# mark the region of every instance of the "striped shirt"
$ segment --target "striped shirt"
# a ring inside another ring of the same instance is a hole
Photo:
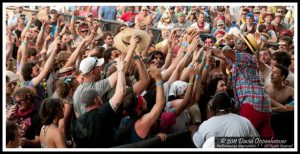
[[[236,101],[241,105],[243,103],[250,103],[257,111],[264,112],[271,112],[271,100],[268,94],[264,88],[264,86],[259,76],[258,68],[257,63],[254,57],[254,55],[248,53],[236,52],[236,61],[234,64],[230,59],[226,58],[227,65],[228,64],[233,66],[232,71],[233,76],[232,79],[232,84]]]

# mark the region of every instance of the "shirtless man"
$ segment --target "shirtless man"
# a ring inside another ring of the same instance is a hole
[[[150,15],[150,11],[146,6],[142,6],[141,11],[135,18],[135,25],[137,29],[137,26],[141,24],[146,25],[151,25],[151,23],[156,16],[152,16]],[[151,12],[153,12],[152,10]]]
[[[267,85],[266,89],[270,96],[272,101],[271,106],[272,104],[272,111],[275,112],[281,112],[292,111],[294,107],[289,104],[294,98],[294,90],[292,87],[286,86],[283,83],[283,82],[287,77],[289,72],[287,68],[285,66],[278,64],[272,67],[271,82],[269,85]]]

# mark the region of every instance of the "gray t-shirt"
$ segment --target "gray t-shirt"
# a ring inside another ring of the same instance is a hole
[[[78,86],[75,92],[74,93],[73,98],[73,102],[74,112],[79,114],[79,116],[86,112],[87,111],[85,107],[81,102],[81,96],[83,91],[88,89],[92,88],[99,92],[99,96],[101,97],[111,89],[109,82],[107,79],[106,79],[95,82],[84,82]]]
[[[201,148],[206,140],[207,140],[211,137],[259,137],[259,134],[249,120],[244,117],[234,114],[230,113],[224,115],[218,116],[214,116],[207,120],[203,122],[200,126],[198,130],[193,136],[193,141],[196,147]]]

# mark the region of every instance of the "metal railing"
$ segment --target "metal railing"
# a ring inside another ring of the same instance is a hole
[[[122,145],[114,147],[115,148],[196,148],[193,143],[190,132],[184,132],[180,133],[169,134],[165,142],[164,140],[164,142],[160,140],[160,137],[156,136],[152,138],[138,142],[135,143]]]
[[[114,32],[117,27],[122,24],[121,22],[114,20],[110,20],[102,19],[94,18],[95,21],[99,21],[102,23],[102,27],[101,27],[103,31],[109,31]],[[153,37],[153,43],[155,43],[155,44],[161,41],[162,41],[161,34],[161,30],[157,28],[153,27],[151,27],[150,30],[152,31]],[[40,12],[38,10],[34,10],[26,8],[23,8],[23,13],[29,18],[31,18],[32,13],[36,13]],[[65,20],[65,22],[69,22],[71,19],[72,15],[69,13],[58,13],[59,15],[63,15]],[[6,7],[7,11],[15,11],[15,7]],[[76,16],[75,20],[76,19],[83,19],[86,17],[80,16]]]

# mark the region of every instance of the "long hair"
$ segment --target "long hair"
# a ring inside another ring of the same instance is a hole
[[[46,98],[42,103],[39,114],[40,114],[40,116],[44,125],[50,125],[52,123],[56,116],[58,116],[59,112],[62,110],[63,106],[63,104],[61,100],[57,98],[53,99]]]

